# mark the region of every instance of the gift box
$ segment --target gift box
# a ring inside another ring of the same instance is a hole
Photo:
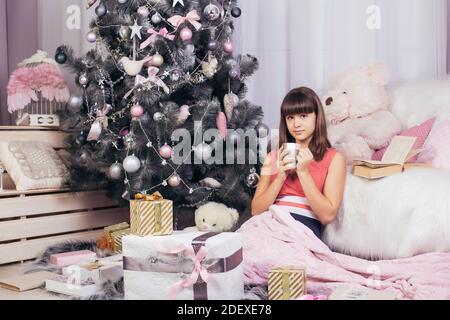
[[[82,281],[87,281],[91,280],[98,284],[103,284],[109,281],[114,282],[120,280],[123,276],[123,259],[122,255],[117,255],[111,257],[100,259],[93,263],[76,265],[71,266],[63,268],[63,276],[71,276]]]
[[[97,248],[101,250],[110,250],[120,255],[122,249],[121,240],[123,236],[131,233],[130,226],[127,222],[122,223],[107,227],[104,228],[104,233],[97,241]]]
[[[50,256],[50,264],[55,265],[53,266],[63,267],[67,266],[86,262],[87,263],[96,261],[97,257],[96,253],[88,250],[81,250],[83,251],[68,252],[66,253],[54,254]]]
[[[123,238],[124,260],[124,277],[125,299],[130,300],[239,300],[243,298],[244,287],[242,236],[237,233],[226,233],[176,232],[172,235],[163,237],[140,237],[132,235]]]
[[[130,209],[131,231],[132,234],[143,237],[151,235],[155,236],[170,235],[173,233],[173,202],[169,200],[165,200],[158,192],[150,196],[138,195],[130,203]]]
[[[111,236],[113,248],[113,250],[115,254],[119,254],[122,253],[122,245],[123,237],[128,235],[131,234],[131,230],[130,228],[128,229],[120,230],[112,233]]]
[[[306,295],[306,273],[305,268],[293,267],[277,267],[273,268],[269,274],[269,300],[294,300],[305,295]]]

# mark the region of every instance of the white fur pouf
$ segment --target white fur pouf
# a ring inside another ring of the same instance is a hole
[[[363,258],[384,260],[409,257],[430,252],[450,252],[450,173],[433,169],[416,169],[379,180],[371,181],[353,176],[348,174],[345,196],[339,215],[335,222],[326,227],[324,235],[324,242],[328,244],[332,250],[346,254]]]

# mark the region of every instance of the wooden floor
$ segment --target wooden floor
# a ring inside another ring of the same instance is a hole
[[[0,288],[0,300],[61,300],[63,299],[53,295],[48,294],[46,290],[38,289],[20,293]],[[9,265],[0,266],[0,279],[18,275],[22,274],[22,270],[26,268],[27,264],[13,264]]]

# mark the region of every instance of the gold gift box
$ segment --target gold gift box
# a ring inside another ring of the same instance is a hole
[[[173,234],[173,202],[169,200],[165,200],[158,192],[150,196],[137,195],[135,199],[131,201],[130,206],[131,234],[143,237],[152,235],[157,236],[169,235]]]
[[[111,238],[113,243],[114,253],[117,254],[121,254],[122,252],[122,239],[123,237],[131,234],[131,229],[129,228],[127,229],[125,229],[113,232],[112,234],[111,232]]]
[[[269,275],[269,300],[294,300],[306,294],[306,269],[299,267],[293,267],[288,266],[284,267],[277,267],[272,269]]]

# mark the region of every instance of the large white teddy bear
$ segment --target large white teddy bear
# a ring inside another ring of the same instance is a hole
[[[395,135],[401,132],[402,126],[399,120],[388,110],[389,98],[387,90],[388,78],[387,68],[381,64],[372,64],[368,66],[355,68],[340,76],[335,80],[331,90],[324,95],[323,102],[328,125],[328,134],[331,144],[346,156],[349,164],[356,159],[371,159],[375,151],[386,147]]]

